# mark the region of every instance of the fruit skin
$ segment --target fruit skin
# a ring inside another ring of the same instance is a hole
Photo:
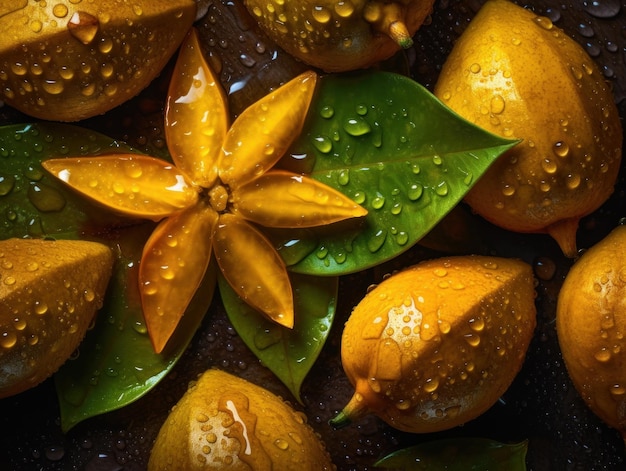
[[[626,226],[620,225],[602,240],[582,254],[567,274],[558,297],[556,324],[559,343],[567,370],[577,390],[592,411],[606,423],[617,430],[626,438],[626,341],[623,336],[626,328]]]
[[[148,465],[148,471],[176,470],[214,470],[227,468],[231,470],[268,470],[273,469],[301,471],[319,471],[336,469],[318,437],[306,422],[306,417],[293,409],[279,397],[262,388],[243,379],[217,369],[209,369],[200,376],[173,408],[160,430],[152,449]]]
[[[113,258],[111,250],[103,244],[85,241],[54,241],[38,239],[8,239],[0,241],[0,398],[17,394],[35,386],[50,376],[66,361],[79,345],[93,319],[95,312],[101,305],[111,273]]]
[[[402,48],[409,48],[412,44],[412,37],[431,12],[435,0],[401,0],[388,2],[381,0],[328,0],[324,1],[302,0],[244,0],[245,6],[267,35],[288,53],[306,63],[329,72],[339,72],[369,67],[390,57]]]
[[[195,18],[197,3],[193,0],[137,0],[130,2],[103,0],[95,2],[68,0],[43,1],[27,0],[16,0],[0,7],[0,29],[3,33],[0,37],[0,99],[24,113],[42,119],[61,121],[75,121],[104,113],[139,93],[155,78],[178,47]]]
[[[494,224],[515,232],[549,233],[556,239],[565,255],[572,257],[576,255],[576,232],[580,218],[594,211],[611,195],[617,178],[622,152],[622,131],[617,109],[609,87],[595,63],[577,43],[545,17],[541,17],[506,0],[489,0],[480,10],[455,45],[444,66],[435,88],[435,94],[447,105],[464,117],[485,129],[505,137],[524,139],[521,143],[500,157],[471,190],[466,199],[473,210]]]
[[[355,308],[346,324],[342,335],[341,356],[344,370],[357,391],[341,413],[330,422],[338,428],[368,413],[374,413],[394,428],[413,433],[430,433],[455,427],[475,418],[492,406],[507,389],[521,367],[536,324],[534,281],[531,266],[521,261],[496,257],[474,256],[457,256],[422,262],[388,278],[367,294]]]

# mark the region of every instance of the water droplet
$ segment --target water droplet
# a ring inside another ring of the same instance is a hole
[[[48,311],[48,307],[46,303],[44,302],[36,301],[34,304],[33,309],[36,315],[43,315],[47,313]]]
[[[344,186],[348,184],[350,180],[349,170],[341,170],[338,175],[337,180],[340,185]]]
[[[427,378],[426,382],[423,387],[424,391],[428,393],[432,393],[436,391],[439,386],[439,379],[436,377],[428,379]]]
[[[332,148],[332,142],[328,137],[324,136],[318,136],[313,139],[313,145],[314,145],[316,149],[325,154],[331,152]]]
[[[473,63],[470,67],[470,72],[476,74],[480,72],[481,71],[481,67],[480,64],[476,63]]]
[[[17,337],[15,333],[11,332],[2,332],[0,335],[0,346],[6,349],[12,348],[17,342]]]
[[[553,27],[553,20],[547,17],[541,16],[539,16],[534,18],[534,22],[542,28],[546,30],[551,30]]]
[[[369,123],[364,119],[360,117],[348,119],[346,123],[344,123],[344,130],[349,134],[356,137],[364,135],[370,133],[372,129]]]
[[[52,187],[38,183],[36,184],[31,184],[28,189],[27,195],[30,202],[41,212],[55,212],[60,211],[65,207],[66,201],[63,195],[56,189]]]
[[[94,39],[99,29],[99,21],[95,16],[83,11],[77,11],[72,16],[68,22],[67,27],[71,35],[86,45],[91,43]]]
[[[407,195],[408,197],[411,201],[415,201],[419,199],[422,196],[423,192],[423,186],[420,184],[412,184],[409,188]]]
[[[623,386],[619,384],[614,384],[610,386],[609,387],[609,391],[611,395],[616,396],[623,396],[626,392],[626,387]]]
[[[343,18],[347,18],[351,16],[354,12],[354,7],[353,3],[349,0],[340,0],[335,3],[334,6],[335,11],[339,16]]]
[[[331,105],[326,105],[325,107],[324,105],[320,111],[320,115],[322,118],[329,119],[333,117],[334,115],[334,109]]]
[[[314,6],[311,13],[313,18],[318,22],[322,24],[325,24],[329,22],[332,16],[331,12],[325,7],[317,5],[319,6]]]
[[[473,347],[477,347],[480,343],[481,340],[479,336],[475,334],[469,333],[468,333],[464,335],[465,340],[469,345]]]
[[[274,442],[274,445],[280,449],[284,451],[288,449],[289,447],[289,442],[281,438],[277,438]]]
[[[569,152],[569,147],[566,143],[562,141],[557,141],[553,146],[553,150],[554,154],[558,156],[563,158],[568,156]]]
[[[379,229],[367,242],[368,250],[373,253],[377,252],[383,245],[386,239],[387,231],[383,229]]]
[[[371,204],[374,209],[380,209],[384,206],[385,202],[385,198],[382,194],[378,193],[377,193],[375,197],[372,200]]]
[[[442,181],[435,188],[435,193],[439,196],[444,196],[448,195],[449,191],[449,187],[447,183],[448,182]]]
[[[14,177],[10,175],[4,176],[0,175],[0,196],[5,196],[9,194],[13,189],[15,184],[15,179]]]
[[[58,18],[64,18],[68,13],[68,8],[65,4],[59,3],[54,5],[52,11],[54,16]]]
[[[598,18],[611,18],[616,16],[620,11],[621,7],[620,0],[587,0],[583,2],[583,8],[591,15]]]
[[[494,95],[491,100],[490,103],[490,108],[492,113],[496,114],[500,114],[504,111],[505,107],[505,101],[501,95]]]
[[[610,360],[612,355],[609,349],[605,347],[604,347],[594,354],[595,359],[600,362],[604,363]]]

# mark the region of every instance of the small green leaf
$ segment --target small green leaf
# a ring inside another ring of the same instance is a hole
[[[222,276],[218,277],[221,297],[229,318],[241,338],[261,362],[273,372],[290,390],[296,399],[301,403],[300,392],[301,384],[315,362],[328,336],[335,313],[338,284],[338,279],[334,277],[314,277],[298,274],[292,274],[291,281],[294,292],[295,310],[295,321],[293,329],[288,329],[274,323],[252,308],[238,297]]]
[[[41,161],[54,157],[92,155],[121,152],[135,152],[131,147],[96,132],[72,125],[51,123],[0,126],[0,238],[21,237],[48,237],[75,239],[86,232],[92,232],[109,224],[121,222],[119,218],[78,196],[46,172],[41,166]]]
[[[298,260],[289,267],[294,272],[323,275],[337,275],[359,271],[393,258],[412,246],[426,234],[458,203],[498,156],[517,143],[489,133],[461,118],[415,81],[397,74],[377,71],[343,75],[326,75],[320,81],[320,87],[314,99],[303,132],[280,164],[293,171],[310,173],[312,177],[344,193],[370,211],[365,218],[346,221],[315,230],[315,247],[311,249],[309,237],[278,237],[281,253],[286,260]],[[288,246],[283,243],[288,239],[292,242]]]
[[[525,459],[528,445],[527,441],[511,444],[505,444],[493,440],[480,438],[457,438],[425,442],[393,453],[377,461],[374,465],[375,467],[398,470],[429,471],[526,471]]]
[[[169,343],[161,354],[155,354],[144,322],[138,293],[137,270],[144,243],[153,228],[152,224],[124,230],[109,242],[117,248],[118,256],[114,276],[103,307],[98,313],[94,328],[88,333],[81,345],[77,357],[65,363],[55,375],[56,388],[60,405],[62,429],[67,431],[82,420],[120,408],[133,402],[151,390],[173,367],[188,345],[210,305],[216,283],[216,272],[214,267],[209,270]]]

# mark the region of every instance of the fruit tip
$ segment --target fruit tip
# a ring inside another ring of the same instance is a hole
[[[335,430],[338,430],[347,426],[352,422],[350,418],[342,409],[335,417],[331,418],[328,422],[331,427]]]
[[[575,258],[577,254],[577,248],[576,235],[579,222],[579,218],[569,218],[557,222],[549,226],[546,230],[549,235],[556,241],[564,255],[569,258]]]
[[[413,40],[404,22],[398,20],[391,23],[390,22],[388,34],[401,48],[406,49],[410,48],[413,44]]]

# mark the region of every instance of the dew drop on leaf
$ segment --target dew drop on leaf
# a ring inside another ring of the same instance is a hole
[[[364,119],[360,117],[348,119],[344,124],[344,130],[349,134],[356,137],[365,135],[371,133],[372,129],[369,123]]]
[[[367,244],[368,250],[373,253],[378,251],[383,245],[386,239],[387,231],[383,229],[379,229],[368,241]]]
[[[13,189],[15,185],[15,179],[14,177],[10,175],[4,176],[0,175],[0,196],[5,196],[9,194]]]

